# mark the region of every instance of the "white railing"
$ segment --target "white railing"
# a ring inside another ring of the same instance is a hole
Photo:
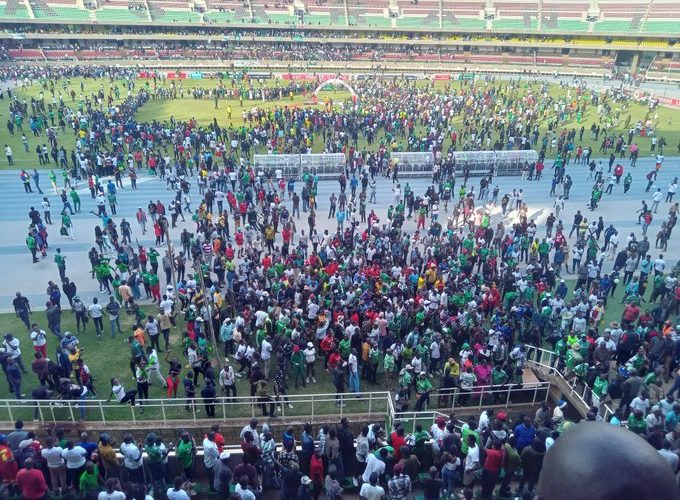
[[[571,390],[564,395],[574,404],[580,404],[580,413],[585,413],[593,406],[598,407],[598,419],[605,421],[613,414],[613,410],[609,405],[602,403],[589,386],[583,382],[576,376],[568,380],[558,369],[559,355],[552,351],[527,345],[527,360],[529,365],[547,374],[560,378]]]
[[[83,420],[102,423],[124,421],[129,421],[134,424],[152,421],[170,422],[180,420],[200,421],[209,418],[221,420],[252,418],[263,414],[262,409],[263,404],[268,413],[274,407],[277,417],[299,417],[311,422],[323,417],[354,414],[366,414],[369,418],[381,416],[391,422],[395,419],[404,417],[395,409],[392,392],[387,391],[357,393],[297,394],[278,398],[272,397],[266,400],[257,397],[241,396],[234,398],[219,397],[214,400],[215,417],[207,417],[204,399],[198,397],[193,399],[193,403],[185,398],[167,399],[149,399],[141,401],[142,406],[133,406],[105,400],[46,401],[6,399],[0,401],[0,421],[12,422],[18,419],[28,420],[32,418],[44,423],[70,422],[75,423]],[[444,411],[459,408],[506,408],[516,406],[534,405],[547,400],[550,390],[549,381],[521,386],[476,386],[473,391],[465,391],[455,388],[430,394],[427,413],[431,415],[434,410]],[[439,407],[438,402],[447,403]],[[294,408],[288,408],[289,402]]]
[[[152,420],[165,422],[177,420],[188,420],[197,421],[206,418],[206,407],[203,398],[197,397],[191,400],[185,398],[136,400],[142,405],[134,407],[128,404],[120,404],[115,401],[99,400],[50,401],[6,399],[0,401],[0,412],[4,411],[8,421],[13,421],[19,418],[28,419],[25,414],[29,411],[33,413],[33,418],[45,422],[81,421],[81,409],[85,414],[85,420],[102,422],[129,421],[134,423]],[[269,412],[271,408],[278,410],[276,415],[282,417],[303,417],[312,421],[317,417],[351,414],[385,415],[389,410],[390,392],[379,392],[345,393],[341,395],[331,394],[299,394],[267,399],[247,396],[232,398],[219,397],[214,399],[215,416],[207,418],[221,419],[257,417],[262,414],[262,405]],[[287,408],[290,403],[294,408]],[[336,405],[337,400],[342,404]]]

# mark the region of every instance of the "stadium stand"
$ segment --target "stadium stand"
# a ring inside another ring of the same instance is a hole
[[[142,23],[151,21],[145,2],[137,0],[105,0],[95,12],[96,20],[102,22],[117,22],[115,21]]]
[[[495,13],[495,17],[493,21],[493,30],[499,30],[509,31],[536,30],[538,27],[538,22],[539,2],[535,1],[517,1],[506,0],[502,1],[494,2]]]
[[[617,33],[635,31],[639,31],[642,25],[649,3],[636,0],[627,1],[615,0],[603,0],[597,3],[600,11],[600,21],[595,24],[595,31],[602,32],[615,32]]]
[[[477,1],[465,1],[443,0],[442,19],[442,28],[469,29],[485,29],[486,23],[483,13],[484,9],[484,3]]]
[[[578,32],[584,32],[588,30],[589,24],[585,21],[589,7],[589,2],[581,0],[577,0],[570,2],[551,0],[542,2],[542,7],[539,12],[541,19],[541,28],[545,30],[554,30]]]
[[[30,15],[28,10],[25,4],[18,0],[9,0],[6,2],[0,3],[0,13],[1,17],[5,18],[14,19],[30,19]]]

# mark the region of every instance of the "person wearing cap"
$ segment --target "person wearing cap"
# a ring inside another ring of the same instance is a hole
[[[306,383],[310,384],[310,378],[313,383],[316,383],[315,372],[316,354],[316,350],[312,342],[308,342],[303,352],[305,360],[306,374]]]
[[[405,390],[409,399],[410,399],[411,395],[411,391],[413,384],[413,371],[414,369],[412,365],[408,364],[399,372],[399,385],[401,389]]]
[[[424,408],[422,407],[427,404],[429,400],[429,394],[433,387],[431,382],[427,377],[425,372],[421,371],[416,382],[416,397],[417,401],[416,404],[415,411],[420,411]]]
[[[388,492],[391,500],[405,500],[409,495],[411,491],[411,482],[409,476],[404,473],[404,468],[403,464],[399,463],[393,467],[393,477],[388,482]]]
[[[297,490],[296,500],[310,500],[313,498],[315,487],[311,478],[307,475],[303,475],[300,480],[300,484]],[[335,498],[334,496],[330,498]]]
[[[222,451],[219,455],[219,459],[216,461],[213,469],[214,479],[212,485],[217,493],[218,499],[227,498],[232,480],[233,476],[232,469],[229,467],[230,455],[229,451]]]

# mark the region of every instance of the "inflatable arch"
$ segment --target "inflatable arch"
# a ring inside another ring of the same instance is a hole
[[[313,94],[316,96],[325,86],[330,85],[339,85],[345,88],[351,93],[352,97],[356,97],[356,93],[353,88],[353,87],[343,80],[337,78],[333,78],[325,81],[320,84],[315,90]]]

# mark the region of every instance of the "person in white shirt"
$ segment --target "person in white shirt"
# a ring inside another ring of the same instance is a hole
[[[368,484],[365,482],[363,483],[359,494],[361,499],[372,500],[380,500],[384,496],[385,492],[384,488],[383,488],[377,484],[378,480],[378,474],[374,472],[370,475]]]
[[[306,367],[306,383],[309,384],[311,379],[316,384],[315,371],[316,351],[312,342],[308,342],[306,348],[302,351],[305,357]]]
[[[95,297],[92,304],[88,308],[90,316],[93,320],[94,325],[98,336],[100,336],[103,330],[103,322],[102,318],[103,314],[103,310],[102,305],[98,303],[98,299]]]
[[[270,362],[271,356],[273,349],[271,342],[271,338],[268,334],[267,337],[262,341],[260,353],[260,358],[261,358],[264,371],[264,378],[269,379],[270,366]]]
[[[224,365],[218,376],[219,385],[222,389],[227,400],[227,401],[231,401],[230,394],[236,399],[237,395],[235,381],[235,374],[233,368],[230,364],[228,358],[225,358]]]
[[[369,453],[366,460],[366,467],[362,475],[362,481],[366,483],[370,482],[371,475],[375,473],[379,478],[385,471],[385,461],[384,461],[387,457],[387,451],[385,448],[381,448],[379,452],[381,458],[376,457],[374,453]]]
[[[120,482],[118,478],[109,478],[106,482],[106,490],[99,493],[97,500],[125,500],[126,496],[124,492],[121,491],[121,487]]]
[[[67,442],[66,449],[62,449],[62,457],[66,462],[66,482],[69,487],[74,487],[78,488],[80,476],[84,470],[87,453],[85,449],[80,446],[76,446],[72,439]]]
[[[47,347],[46,332],[38,327],[38,325],[34,323],[32,326],[32,330],[30,335],[33,345],[34,351],[42,353],[43,357],[47,359]]]
[[[352,349],[350,354],[348,357],[349,379],[349,385],[350,391],[356,393],[360,392],[360,387],[358,369],[358,360],[357,353],[356,349]]]
[[[666,264],[662,254],[660,254],[658,258],[653,261],[653,265],[654,269],[656,275],[662,274],[665,269]]]
[[[214,469],[215,465],[219,459],[219,451],[216,443],[215,442],[215,433],[211,431],[206,434],[206,436],[203,441],[203,448],[204,456],[203,456],[205,468],[207,469],[209,477],[209,484],[212,485],[214,478]]]
[[[167,499],[170,500],[190,500],[190,498],[186,491],[183,488],[185,480],[182,476],[176,476],[174,482],[174,487],[169,488],[166,493]]]
[[[150,386],[154,378],[158,379],[163,387],[167,389],[167,382],[162,374],[160,369],[160,365],[158,356],[157,351],[150,346],[147,346],[146,351],[148,359],[147,366],[147,370]]]
[[[141,449],[134,443],[133,438],[131,434],[126,434],[120,447],[120,452],[124,458],[124,466],[128,474],[128,480],[132,482],[141,483],[143,482],[143,470],[142,468],[143,462]]]
[[[468,452],[465,459],[463,482],[464,486],[470,486],[474,483],[476,472],[480,467],[480,461],[479,448],[476,443],[476,438],[474,434],[467,435],[468,443]]]
[[[66,468],[63,456],[62,455],[63,450],[60,446],[55,446],[55,437],[49,436],[46,441],[45,447],[41,451],[41,456],[45,459],[51,479],[52,491],[58,491],[59,489],[66,490],[67,486],[66,475]]]
[[[664,416],[662,414],[661,409],[659,405],[653,405],[650,412],[645,419],[647,423],[647,429],[650,430],[659,429],[663,429],[665,422]]]
[[[631,403],[630,402],[630,407],[631,411],[640,410],[642,413],[643,417],[646,417],[648,408],[649,409],[650,405],[648,391],[643,389],[637,397],[633,399]]]

